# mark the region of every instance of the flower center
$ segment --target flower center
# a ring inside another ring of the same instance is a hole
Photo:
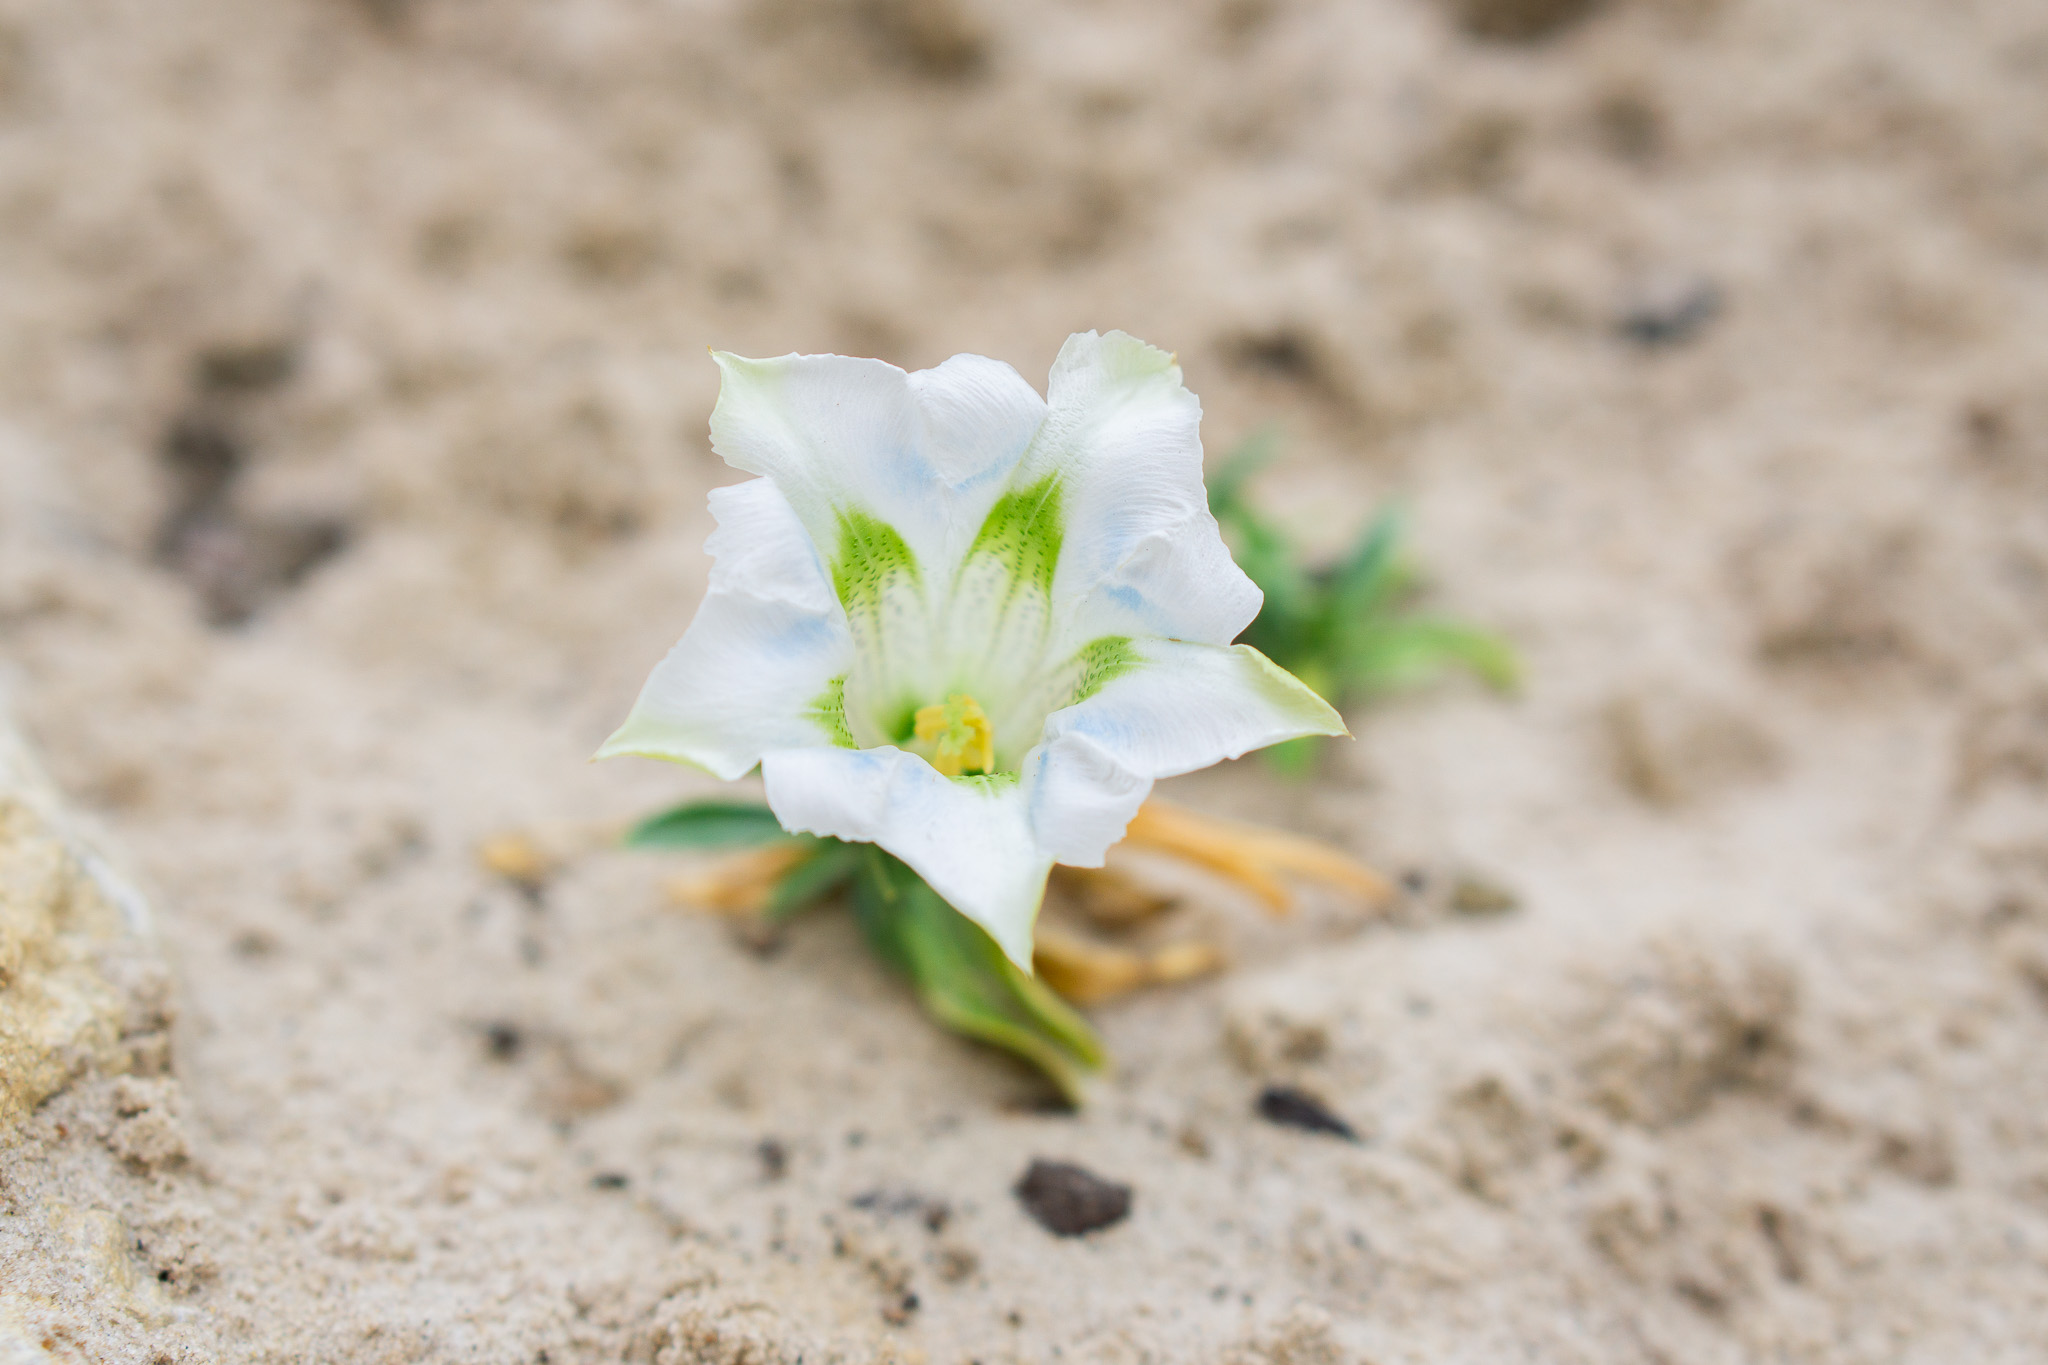
[[[946,777],[992,773],[994,769],[994,730],[983,708],[969,695],[953,692],[944,702],[926,706],[915,711],[915,738],[921,743],[936,743],[929,756],[932,767]]]

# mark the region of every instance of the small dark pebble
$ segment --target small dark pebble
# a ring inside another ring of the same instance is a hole
[[[786,1174],[788,1166],[788,1153],[782,1142],[775,1138],[770,1137],[761,1139],[756,1148],[756,1155],[760,1163],[764,1179],[771,1181],[781,1180]]]
[[[277,952],[279,945],[277,939],[265,930],[252,928],[243,931],[235,936],[230,946],[238,956],[254,959],[266,958]]]
[[[1401,874],[1400,882],[1405,891],[1412,895],[1419,895],[1428,889],[1428,875],[1420,869],[1410,869]]]
[[[1072,1163],[1035,1159],[1013,1190],[1025,1210],[1047,1230],[1059,1236],[1076,1236],[1115,1224],[1129,1216],[1132,1200],[1132,1187],[1104,1179]]]
[[[191,412],[174,419],[165,431],[159,454],[177,482],[172,522],[189,516],[204,505],[220,501],[246,461],[241,438],[220,419],[201,412]]]
[[[492,1059],[500,1061],[510,1061],[518,1056],[524,1046],[524,1039],[520,1030],[512,1024],[500,1022],[487,1025],[484,1031],[486,1048]]]
[[[1658,283],[1644,290],[1623,309],[1617,326],[1625,339],[1644,348],[1670,347],[1692,340],[1719,313],[1723,295],[1711,280],[1691,279]]]
[[[1450,0],[1449,8],[1456,23],[1471,38],[1509,44],[1531,44],[1541,42],[1587,19],[1605,6],[1606,0]]]
[[[1358,1141],[1358,1134],[1345,1120],[1334,1113],[1318,1098],[1295,1087],[1275,1084],[1266,1086],[1259,1095],[1256,1106],[1258,1114],[1269,1122],[1306,1131],[1332,1134],[1352,1142]]]
[[[629,1176],[618,1172],[599,1172],[591,1177],[590,1184],[595,1188],[605,1190],[624,1189],[629,1183]]]
[[[1029,1091],[1011,1095],[1000,1101],[1000,1108],[1005,1114],[1056,1116],[1072,1116],[1076,1111],[1074,1105],[1048,1084],[1040,1084]]]
[[[299,351],[291,341],[282,339],[220,345],[201,352],[195,359],[194,380],[197,387],[217,392],[238,393],[259,392],[280,386],[296,374],[299,366]]]
[[[248,459],[242,438],[220,413],[197,408],[173,420],[164,433],[159,452],[174,485],[157,531],[155,561],[184,577],[197,592],[209,624],[228,628],[246,622],[265,598],[301,582],[315,567],[345,549],[351,529],[340,517],[313,513],[253,515],[235,507],[232,490]]]
[[[753,956],[766,960],[779,955],[787,945],[787,934],[783,925],[755,918],[741,918],[731,922],[729,932],[735,944]]]

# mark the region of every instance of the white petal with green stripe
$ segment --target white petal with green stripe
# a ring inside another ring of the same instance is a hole
[[[596,757],[638,755],[689,763],[728,780],[745,775],[770,750],[838,742],[846,730],[842,707],[836,718],[829,703],[856,658],[846,619],[803,526],[774,481],[760,479],[712,492],[709,502],[719,525],[706,544],[715,561],[705,599],[681,641],[653,671],[625,723],[609,738]]]

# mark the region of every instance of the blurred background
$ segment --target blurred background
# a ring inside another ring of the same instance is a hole
[[[1005,357],[1034,377],[1067,331],[1118,325],[1177,351],[1207,406],[1212,446],[1276,419],[1305,478],[1275,471],[1268,490],[1311,534],[1336,539],[1446,447],[1501,469],[1540,517],[1550,476],[1647,478],[1740,427],[1781,466],[1782,513],[1801,516],[1801,470],[1854,452],[1805,449],[1807,410],[1838,395],[1863,419],[1936,373],[1989,359],[2029,314],[2048,213],[2036,104],[2044,55],[2026,7],[1797,9],[1767,16],[1730,0],[1429,0],[1349,5],[1289,0],[993,6],[966,0],[495,4],[448,0],[333,0],[280,6],[11,6],[4,44],[7,395],[14,422],[62,441],[97,535],[184,578],[215,624],[242,623],[341,553],[453,555],[406,594],[411,621],[467,575],[499,624],[541,610],[499,555],[602,579],[602,560],[699,523],[712,374],[700,351],[840,350],[922,367],[962,349]],[[2039,420],[2006,411],[2024,367],[1932,417],[1990,448]],[[1546,470],[1529,449],[1572,443],[1579,462]],[[377,607],[369,634],[406,629]]]
[[[153,1166],[91,1149],[49,1159],[135,1228],[141,1267],[187,1308],[178,1348],[335,1359],[775,1359],[827,1340],[847,1358],[1195,1360],[1232,1345],[1243,1360],[2019,1360],[2048,1323],[2041,989],[2048,967],[2048,10],[2021,0],[203,0],[0,0],[0,679],[63,787],[115,832],[157,899],[186,1004],[177,1062],[186,1148]],[[1242,767],[1182,783],[1177,798],[1298,828],[1412,878],[1396,931],[1328,912],[1237,933],[1238,972],[1098,1018],[1125,1068],[1098,1110],[1048,1118],[1017,1074],[927,1029],[841,925],[819,924],[772,962],[664,906],[649,866],[599,858],[525,890],[492,882],[471,853],[494,830],[624,818],[708,786],[651,765],[584,766],[701,594],[715,371],[704,352],[844,351],[922,368],[964,350],[1009,360],[1036,386],[1069,331],[1120,328],[1179,354],[1212,458],[1277,423],[1250,495],[1314,554],[1335,555],[1390,497],[1404,499],[1432,607],[1503,633],[1526,663],[1514,701],[1459,681],[1370,713],[1310,784]],[[1075,1155],[1138,1186],[1132,1227],[1075,1251],[1018,1220],[1006,1184],[1032,1155]],[[1358,1151],[1260,1127],[1246,1097],[1275,1077],[1315,1088],[1369,1139]],[[917,1185],[954,1220],[890,1222],[861,1191]],[[1476,918],[1443,897],[1469,872],[1513,909]]]

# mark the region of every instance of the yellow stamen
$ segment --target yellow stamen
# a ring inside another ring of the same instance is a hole
[[[993,730],[985,712],[971,696],[956,693],[948,696],[945,702],[924,707],[915,712],[915,738],[921,742],[937,742],[929,761],[938,772],[948,777],[991,773],[994,769]]]

